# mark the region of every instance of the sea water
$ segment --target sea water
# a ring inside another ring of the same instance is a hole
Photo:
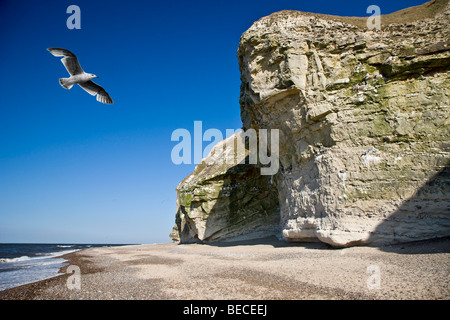
[[[67,261],[60,256],[87,248],[94,247],[115,246],[117,245],[105,244],[0,244],[0,290],[4,290],[10,288],[50,278],[61,274],[59,271],[61,267],[67,265]]]

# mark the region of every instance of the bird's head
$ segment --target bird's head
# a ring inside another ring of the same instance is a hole
[[[99,77],[93,74],[89,74],[90,78],[92,79],[96,78],[100,78]]]

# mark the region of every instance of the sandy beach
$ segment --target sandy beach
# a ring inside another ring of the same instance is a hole
[[[332,248],[322,243],[305,243],[291,244],[272,239],[215,245],[190,244],[182,245],[175,243],[123,246],[85,249],[65,256],[69,264],[80,267],[81,289],[69,289],[67,285],[69,273],[46,280],[6,290],[0,292],[0,299],[25,299],[29,300],[80,299],[146,299],[183,300],[212,299],[268,300],[277,299],[295,300],[310,299],[433,299],[449,300],[450,296],[450,238],[442,239],[379,247],[354,247],[343,249]],[[60,270],[65,274],[67,266]]]

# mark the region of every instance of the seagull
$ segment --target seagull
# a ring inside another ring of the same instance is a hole
[[[63,88],[67,89],[71,89],[74,84],[78,84],[79,86],[90,94],[97,97],[97,101],[107,104],[113,104],[113,101],[106,91],[100,86],[91,80],[99,77],[93,74],[85,73],[81,67],[75,54],[74,54],[68,50],[60,48],[48,48],[47,50],[53,55],[57,57],[65,57],[61,59],[61,60],[71,77],[67,78],[60,78],[59,82]]]

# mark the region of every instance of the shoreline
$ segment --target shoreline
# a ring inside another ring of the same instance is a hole
[[[89,273],[93,266],[89,266],[88,262],[81,263],[82,255],[80,257],[79,255],[82,251],[90,249],[88,248],[65,254],[57,257],[58,258],[62,258],[66,260],[65,265],[58,270],[59,274],[47,279],[37,281],[21,285],[3,290],[0,290],[0,300],[32,300],[40,295],[40,294],[45,288],[50,287],[57,285],[62,285],[66,283],[67,279],[70,275],[66,273],[67,267],[70,265],[82,265],[85,273]]]
[[[84,249],[61,256],[68,261],[60,270],[62,274],[51,278],[0,291],[0,300],[92,300],[96,299],[205,300],[307,300],[316,299],[323,300],[422,299],[429,300],[450,299],[450,237],[438,239],[376,247],[354,247],[342,249],[331,248],[323,243],[288,243],[275,240],[252,241],[236,243],[204,244],[182,244],[172,243],[95,248]],[[70,275],[65,272],[69,265],[79,266],[81,273],[81,290],[68,290],[66,283]],[[376,266],[380,271],[378,288],[368,288],[374,277],[370,266]]]

